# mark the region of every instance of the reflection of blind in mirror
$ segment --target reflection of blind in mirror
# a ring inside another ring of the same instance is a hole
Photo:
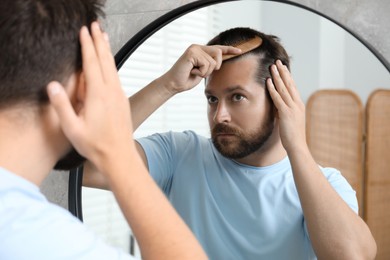
[[[127,95],[131,95],[168,70],[190,44],[196,43],[203,44],[219,32],[235,26],[249,26],[267,33],[279,36],[282,42],[292,57],[292,72],[303,100],[307,99],[313,91],[323,88],[349,88],[356,92],[364,101],[366,96],[376,87],[387,87],[390,81],[388,72],[379,62],[364,46],[351,36],[346,35],[342,29],[326,20],[304,9],[272,1],[249,1],[228,2],[202,9],[179,18],[160,30],[142,44],[122,67],[119,72],[122,84]],[[206,101],[203,93],[204,87],[203,82],[191,91],[177,95],[154,113],[135,133],[136,137],[145,136],[156,132],[193,130],[202,135],[209,136]],[[111,194],[106,192],[93,191],[90,195],[90,190],[84,189],[83,194],[83,209],[85,222],[111,244],[122,247],[125,251],[129,251],[129,230]],[[355,75],[370,75],[366,77],[360,77]]]
[[[213,8],[204,8],[184,16],[172,22],[156,33],[150,38],[145,41],[131,56],[119,71],[120,76],[123,87],[128,95],[131,95],[164,73],[172,66],[185,50],[190,45],[194,43],[199,44],[205,44],[218,30],[217,25],[218,19],[216,19],[218,12]],[[135,134],[136,137],[148,135],[156,132],[177,131],[181,131],[191,129],[203,135],[208,136],[209,134],[206,111],[207,107],[206,100],[204,96],[204,83],[202,80],[201,84],[190,91],[175,96],[160,108],[145,122],[140,127]]]
[[[209,7],[188,14],[169,24],[149,38],[136,50],[120,69],[119,73],[122,85],[127,95],[130,96],[167,71],[191,43],[204,44],[219,31],[218,22],[218,12],[216,8]],[[208,136],[209,132],[207,120],[207,105],[204,93],[204,81],[192,90],[175,96],[159,109],[139,127],[135,134],[136,137],[144,136],[158,132],[173,131],[193,130],[200,134]],[[111,192],[88,188],[83,188],[83,214],[85,223],[110,244],[122,248],[128,253],[130,250],[130,230]],[[135,255],[140,258],[139,248],[135,246]]]
[[[131,232],[121,212],[112,192],[91,188],[83,187],[82,194],[83,216],[83,220],[98,236],[111,245],[120,248],[129,253],[130,237]]]

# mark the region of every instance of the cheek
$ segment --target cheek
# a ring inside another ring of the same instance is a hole
[[[264,120],[269,117],[270,110],[270,106],[264,103],[255,103],[235,110],[234,115],[234,121],[243,126],[252,127],[256,126],[261,125]]]
[[[245,127],[246,126],[250,126],[254,123],[258,121],[259,117],[259,114],[255,112],[257,110],[251,109],[245,109],[243,110],[236,110],[234,114],[232,114],[232,118],[234,122],[238,125],[241,125],[244,129]]]

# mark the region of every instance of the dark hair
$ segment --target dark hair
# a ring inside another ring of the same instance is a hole
[[[71,74],[81,70],[82,65],[79,38],[80,28],[84,25],[88,26],[100,16],[104,16],[102,9],[104,3],[100,0],[1,0],[0,11],[0,109],[22,103],[37,104],[45,104],[48,100],[46,92],[46,85],[51,81],[55,80],[65,84]]]
[[[264,86],[267,78],[271,77],[270,70],[270,66],[275,63],[279,59],[285,65],[290,69],[290,60],[288,55],[283,47],[280,43],[280,41],[278,37],[272,35],[268,35],[250,28],[236,27],[222,32],[207,43],[207,45],[233,45],[233,46],[251,39],[258,35],[262,40],[262,44],[258,47],[251,51],[236,57],[230,59],[224,62],[229,62],[240,58],[250,54],[255,54],[258,58],[259,69],[256,77],[258,82]]]

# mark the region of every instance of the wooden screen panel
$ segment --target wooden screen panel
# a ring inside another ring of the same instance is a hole
[[[366,108],[366,136],[365,177],[365,201],[364,218],[370,229],[377,243],[378,249],[377,260],[384,259],[390,259],[390,90],[385,90],[381,89],[373,92],[369,97]]]
[[[363,215],[363,126],[363,106],[361,100],[356,94],[349,90],[339,89],[327,89],[314,92],[308,99],[306,110],[306,130],[308,146],[316,162],[322,166],[327,167],[332,167],[338,169],[347,180],[356,192],[359,205],[359,214]]]

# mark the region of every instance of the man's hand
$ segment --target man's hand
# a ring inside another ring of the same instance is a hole
[[[376,244],[368,227],[364,222],[345,202],[327,180],[312,156],[306,143],[305,130],[305,107],[300,97],[293,80],[286,66],[279,61],[271,67],[272,79],[267,79],[267,86],[278,113],[280,136],[284,147],[288,154],[292,169],[295,183],[301,204],[310,239],[318,259],[374,259],[376,252]]]
[[[188,90],[196,86],[200,82],[202,78],[208,77],[214,70],[219,70],[222,64],[222,55],[227,54],[240,54],[241,50],[237,48],[230,46],[215,45],[211,46],[196,45],[194,44],[189,47],[168,72],[163,75],[160,79],[169,92],[173,94]]]
[[[124,215],[136,237],[141,249],[142,257],[146,259],[206,259],[207,257],[199,243],[185,223],[175,211],[149,174],[139,155],[136,150],[132,135],[132,123],[128,101],[121,87],[114,60],[104,33],[102,33],[97,23],[93,23],[91,27],[92,31],[92,38],[84,26],[80,33],[80,40],[82,49],[83,67],[85,86],[85,96],[82,100],[82,108],[76,113],[72,106],[69,98],[62,87],[57,82],[53,82],[48,85],[48,89],[50,101],[58,115],[63,131],[78,152],[90,160],[96,167],[108,179],[108,185],[112,190]]]
[[[271,66],[271,70],[272,78],[267,79],[267,86],[272,99],[277,110],[277,115],[279,119],[279,127],[281,139],[284,147],[289,153],[291,149],[297,148],[301,148],[302,146],[306,146],[305,123],[305,106],[301,99],[292,77],[286,66],[279,60],[275,64]]]
[[[63,87],[57,82],[51,82],[48,86],[48,92],[50,101],[58,115],[62,129],[64,133],[78,152],[91,161],[101,170],[104,163],[115,158],[116,151],[120,151],[121,149],[128,150],[131,144],[132,125],[128,101],[121,87],[114,60],[109,45],[107,37],[101,30],[97,22],[94,22],[91,26],[91,30],[92,38],[87,28],[83,27],[80,32],[80,41],[82,50],[84,91],[77,90],[78,101],[81,105],[80,110],[76,112],[72,106],[69,98],[66,94]]]

